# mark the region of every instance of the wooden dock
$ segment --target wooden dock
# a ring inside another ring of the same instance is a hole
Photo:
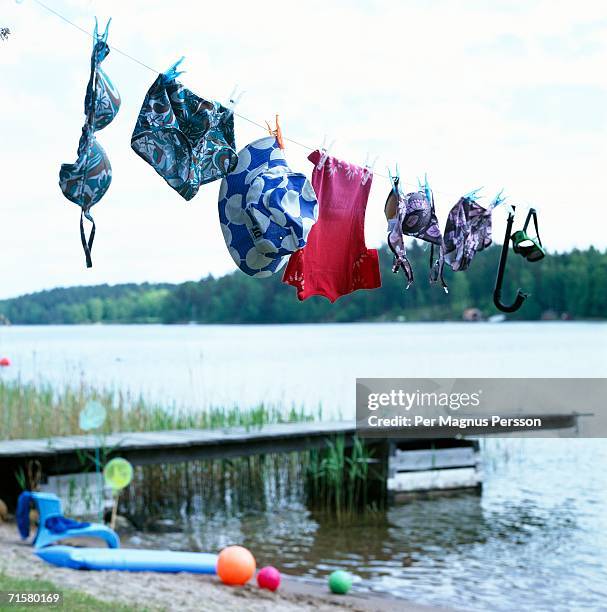
[[[4,474],[4,466],[9,463],[37,460],[42,464],[45,474],[64,474],[82,471],[82,453],[94,453],[96,447],[100,445],[105,449],[111,449],[111,454],[126,458],[134,465],[166,463],[179,463],[189,461],[299,451],[315,448],[326,447],[327,441],[337,435],[343,435],[347,446],[351,444],[356,431],[355,422],[341,422],[297,423],[266,425],[261,428],[198,429],[148,432],[119,433],[102,436],[89,435],[6,441],[0,442],[0,469]]]
[[[346,446],[351,445],[356,432],[356,424],[353,420],[327,422],[291,423],[267,425],[260,428],[196,429],[149,432],[118,433],[102,436],[88,435],[18,440],[0,441],[0,473],[5,474],[7,464],[35,460],[40,461],[46,474],[62,474],[81,471],[83,453],[93,453],[96,447],[101,446],[137,465],[160,463],[175,463],[199,460],[299,451],[326,447],[327,441],[338,435],[343,435]],[[544,428],[559,429],[575,427],[577,422],[577,414],[543,414]],[[458,430],[453,432],[453,437],[486,435],[490,430],[480,427],[471,427],[464,431]],[[425,437],[445,437],[443,428],[435,432],[427,427]],[[515,428],[501,428],[500,433],[514,432]],[[380,439],[388,438],[380,435]]]
[[[2,479],[0,486],[0,497],[6,501],[14,497],[16,481],[13,475],[32,461],[39,462],[44,476],[78,473],[91,468],[91,457],[99,446],[103,447],[105,458],[120,455],[136,465],[178,463],[198,460],[221,459],[253,455],[302,451],[318,448],[326,448],[328,442],[339,435],[343,436],[346,446],[351,446],[357,431],[355,421],[293,423],[266,425],[261,428],[235,428],[211,430],[181,430],[150,432],[118,433],[102,436],[89,435],[0,441],[0,472]],[[383,436],[378,436],[367,440],[368,444],[375,447],[375,457],[387,463],[388,457],[398,441],[392,437]],[[576,427],[577,415],[571,414],[541,415],[545,428],[558,429]],[[472,427],[463,431],[454,431],[452,437],[475,436],[490,433],[486,428]],[[444,430],[433,433],[430,429],[425,431],[425,437],[446,438]],[[516,429],[502,429],[499,433],[507,433]]]

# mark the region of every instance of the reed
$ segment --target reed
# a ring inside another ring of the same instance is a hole
[[[384,490],[383,472],[371,449],[358,437],[350,448],[346,447],[343,437],[337,437],[325,449],[283,454],[274,454],[200,461],[167,465],[138,466],[131,484],[121,499],[120,512],[125,515],[140,529],[154,529],[164,519],[170,518],[184,529],[188,520],[220,514],[226,518],[252,512],[266,512],[281,506],[290,506],[303,503],[311,510],[339,523],[345,523],[384,510],[385,498],[376,492]]]
[[[72,435],[83,434],[79,427],[79,414],[89,400],[96,400],[103,404],[108,413],[101,433],[171,430],[199,428],[203,429],[241,426],[247,428],[256,428],[270,423],[313,421],[314,416],[305,414],[303,408],[292,407],[286,410],[276,406],[268,406],[262,403],[249,409],[242,409],[237,406],[227,407],[212,406],[201,410],[193,408],[173,406],[168,408],[146,400],[142,397],[106,389],[99,390],[83,385],[76,387],[66,386],[57,390],[49,385],[37,385],[20,381],[0,381],[0,440]]]
[[[167,465],[137,466],[131,483],[120,499],[120,513],[128,517],[137,528],[154,530],[161,520],[168,518],[182,526],[194,517],[208,517],[220,514],[226,518],[239,516],[245,513],[259,513],[299,503],[304,499],[304,482],[306,453],[276,454],[199,461]]]
[[[299,452],[136,467],[132,483],[121,497],[120,510],[139,528],[152,528],[159,520],[168,518],[182,522],[193,516],[208,516],[219,512],[228,516],[253,511],[267,511],[278,506],[305,502],[311,509],[323,512],[342,521],[383,505],[372,495],[383,475],[375,467],[373,452],[358,438],[351,447],[346,447],[343,437],[337,437],[324,449]],[[113,450],[104,444],[104,435],[119,432],[243,426],[252,429],[273,423],[309,421],[322,418],[322,408],[314,416],[294,407],[287,410],[261,404],[245,411],[237,407],[212,407],[201,410],[163,406],[125,393],[95,389],[82,385],[76,388],[66,386],[58,390],[48,385],[36,385],[18,381],[0,381],[0,439],[33,438],[80,434],[79,414],[89,400],[97,400],[106,407],[107,417],[99,436],[101,464],[110,458]],[[72,486],[67,493],[71,501],[81,500],[88,508],[92,492],[85,487],[80,492]],[[82,473],[95,471],[95,459],[83,452],[80,462]]]
[[[308,506],[333,516],[339,521],[368,512],[382,509],[385,501],[382,497],[376,497],[375,492],[384,488],[384,475],[379,463],[374,457],[374,450],[370,448],[359,438],[355,438],[351,448],[346,448],[343,436],[338,436],[334,441],[330,441],[326,449],[310,451],[306,474],[306,497]]]

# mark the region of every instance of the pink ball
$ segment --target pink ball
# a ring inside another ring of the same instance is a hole
[[[259,587],[268,589],[271,591],[276,591],[280,584],[281,580],[281,576],[279,571],[275,567],[271,566],[266,566],[259,571],[257,575],[257,582]]]

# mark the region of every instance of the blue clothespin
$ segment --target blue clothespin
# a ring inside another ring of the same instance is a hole
[[[502,188],[499,193],[495,196],[491,203],[489,208],[492,209],[498,206],[504,202],[507,198],[507,196],[502,196],[504,189]]]
[[[391,182],[392,190],[398,199],[398,192],[400,180],[400,177],[398,163],[396,163],[395,168],[395,175],[393,176],[389,167],[387,167],[388,174]]]
[[[469,199],[474,201],[478,199],[483,196],[477,196],[477,194],[485,187],[480,187],[469,192],[462,197],[465,199]]]
[[[166,71],[163,74],[164,80],[171,81],[175,79],[186,71],[177,71],[178,66],[182,63],[186,56],[183,56],[177,61]]]
[[[428,181],[427,173],[425,173],[424,178],[424,192],[429,203],[432,204],[433,202],[432,192]]]
[[[422,183],[419,177],[417,178],[419,191],[424,193],[425,196],[431,204],[432,200],[432,194],[428,180],[427,173],[424,173],[424,183]]]
[[[109,26],[111,22],[112,18],[110,17],[106,25],[104,33],[100,36],[98,32],[98,20],[95,15],[95,26],[93,36],[95,44],[99,42],[106,43],[108,38],[109,32]]]
[[[102,40],[105,44],[106,43],[108,39],[109,29],[110,24],[112,20],[111,16],[108,20],[104,33],[102,36]]]

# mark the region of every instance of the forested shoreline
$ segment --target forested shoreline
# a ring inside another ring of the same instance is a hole
[[[408,251],[415,274],[415,283],[406,291],[404,275],[391,273],[391,255],[385,246],[380,252],[382,288],[371,291],[358,291],[344,297],[333,304],[320,296],[301,302],[297,300],[295,289],[281,282],[281,273],[266,279],[252,279],[238,271],[219,278],[209,277],[180,284],[134,284],[86,286],[53,289],[0,301],[0,318],[12,324],[158,323],[297,323],[407,320],[412,321],[460,320],[465,309],[477,308],[485,318],[498,313],[491,300],[500,247],[494,246],[476,256],[469,271],[454,273],[447,269],[448,295],[438,286],[428,283],[429,252],[421,246],[413,245]],[[503,294],[506,301],[513,297],[518,287],[531,294],[522,309],[508,318],[516,320],[537,320],[543,318],[601,319],[607,316],[607,252],[590,249],[550,255],[540,262],[531,264],[510,253]]]

